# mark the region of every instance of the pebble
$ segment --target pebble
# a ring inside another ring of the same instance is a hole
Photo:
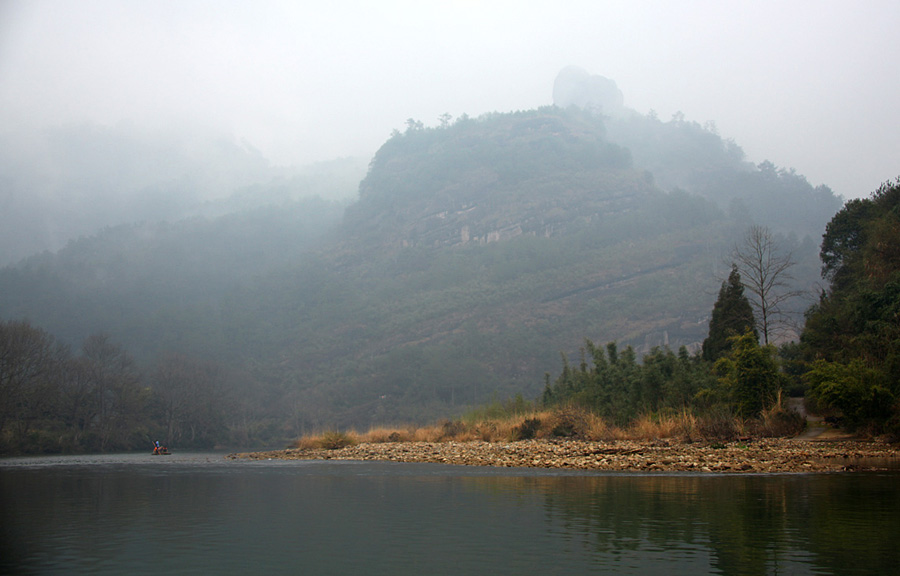
[[[900,469],[900,446],[886,443],[855,441],[827,442],[803,441],[785,438],[712,444],[667,442],[554,440],[529,440],[505,443],[492,443],[479,441],[435,443],[430,442],[364,443],[334,450],[316,449],[293,449],[227,455],[233,459],[297,459],[382,460],[402,462],[430,462],[456,465],[577,469],[584,470],[630,470],[670,472],[684,471],[726,473],[766,473],[823,472]]]

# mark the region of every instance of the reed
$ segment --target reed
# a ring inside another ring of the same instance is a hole
[[[795,435],[802,431],[805,426],[805,420],[795,411],[784,408],[781,391],[779,391],[775,403],[769,408],[762,411],[754,429],[755,435],[774,437]]]
[[[703,426],[703,419],[698,417],[690,410],[684,407],[681,411],[671,410],[666,410],[655,413],[646,413],[641,415],[624,430],[622,439],[639,440],[670,439],[675,438],[684,441],[694,441],[704,437]]]
[[[687,409],[644,413],[625,427],[613,426],[595,414],[575,406],[517,412],[497,411],[492,418],[482,413],[480,418],[445,420],[426,426],[381,426],[362,433],[329,431],[304,436],[294,442],[293,447],[308,449],[337,449],[358,443],[415,442],[423,443],[484,441],[493,443],[535,439],[576,439],[596,441],[626,440],[647,441],[670,439],[687,442],[700,441],[726,441],[748,436],[791,436],[802,430],[802,419],[777,404],[754,420],[746,420],[736,417],[728,411],[711,411],[698,415]]]
[[[334,430],[330,430],[317,434],[304,436],[295,441],[292,446],[293,448],[308,449],[318,449],[335,450],[360,443],[360,435],[354,431],[347,432]]]

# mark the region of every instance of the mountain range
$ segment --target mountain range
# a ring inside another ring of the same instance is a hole
[[[364,426],[447,417],[488,401],[518,394],[536,398],[563,355],[577,361],[584,339],[632,346],[640,355],[658,345],[697,351],[705,335],[715,296],[730,267],[729,252],[753,223],[771,228],[783,250],[793,253],[793,287],[814,294],[819,276],[818,251],[824,225],[844,203],[826,186],[812,187],[803,176],[770,163],[750,164],[737,144],[678,114],[669,121],[617,107],[613,115],[589,106],[571,105],[449,119],[432,128],[410,118],[404,131],[395,131],[372,158],[353,200],[332,200],[304,193],[304,180],[279,178],[246,186],[187,218],[112,226],[0,269],[0,317],[25,318],[75,347],[90,334],[102,332],[121,344],[148,370],[162,353],[176,351],[217,362],[227,386],[265,437],[282,437],[325,426]],[[796,299],[792,310],[798,318],[809,302]],[[347,182],[346,172],[336,171],[335,181]]]

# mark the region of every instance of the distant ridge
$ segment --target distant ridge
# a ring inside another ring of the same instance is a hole
[[[414,121],[386,141],[373,158],[352,205],[301,199],[164,225],[141,224],[113,228],[0,271],[0,312],[6,318],[27,318],[75,346],[91,332],[102,331],[124,345],[148,368],[161,353],[172,350],[214,360],[221,368],[233,399],[262,436],[293,436],[305,429],[434,419],[495,398],[538,395],[546,374],[559,369],[560,351],[576,359],[585,338],[634,346],[638,354],[662,345],[696,350],[704,336],[729,249],[752,222],[773,227],[798,261],[795,277],[799,288],[812,287],[818,278],[818,242],[825,223],[842,204],[826,187],[812,188],[801,175],[768,164],[749,165],[737,145],[680,116],[667,122],[630,112],[614,117],[576,107],[552,107],[458,119],[433,128]]]

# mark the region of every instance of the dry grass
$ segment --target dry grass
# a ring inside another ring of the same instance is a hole
[[[753,427],[753,431],[756,435],[763,436],[774,437],[795,435],[802,431],[805,425],[805,421],[799,414],[794,411],[784,409],[780,390],[776,402],[772,407],[763,411]]]
[[[686,410],[679,413],[645,414],[633,422],[627,429],[626,434],[629,439],[642,440],[650,440],[662,438],[690,438],[697,433],[697,419]]]
[[[802,430],[802,421],[794,413],[784,410],[780,403],[763,413],[759,419],[750,421],[739,419],[728,413],[708,413],[699,417],[687,409],[643,415],[626,427],[613,427],[596,415],[576,407],[567,407],[521,413],[510,416],[469,421],[457,420],[445,420],[429,426],[377,427],[364,433],[331,431],[305,436],[295,441],[293,447],[334,449],[358,443],[480,441],[493,442],[505,442],[517,440],[567,438],[598,441],[674,439],[687,442],[732,440],[747,436],[790,436]]]
[[[642,415],[625,428],[616,430],[616,439],[633,440],[675,439],[683,442],[732,440],[748,435],[748,422],[736,417],[726,412],[720,413],[712,412],[699,416],[687,409],[681,411],[669,410],[658,413]]]
[[[292,447],[306,449],[321,449],[334,450],[349,446],[354,445],[360,442],[360,435],[354,431],[345,432],[330,430],[319,434],[304,436],[294,442]]]
[[[333,449],[348,445],[359,443],[475,441],[502,442],[525,439],[574,438],[593,440],[608,440],[627,436],[618,430],[610,428],[602,419],[586,411],[574,408],[537,411],[499,418],[472,421],[446,420],[430,426],[410,427],[376,427],[364,433],[352,431],[341,433],[331,431],[303,436],[293,443],[293,448],[314,449]]]

